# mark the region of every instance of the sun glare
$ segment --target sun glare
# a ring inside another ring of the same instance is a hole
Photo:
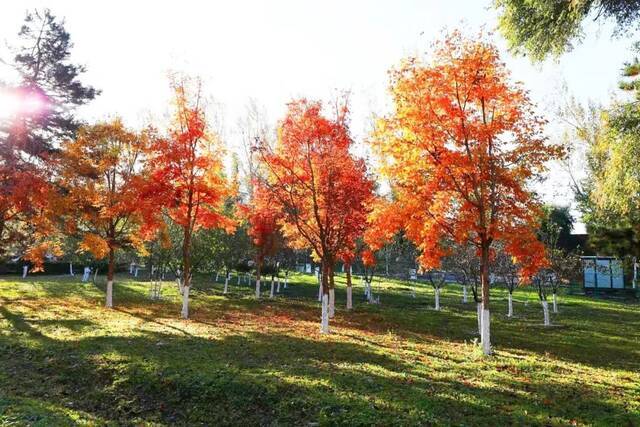
[[[26,92],[20,93],[16,91],[0,90],[0,118],[8,118],[20,115],[32,115],[37,114],[45,108],[45,103],[43,99],[39,94]]]

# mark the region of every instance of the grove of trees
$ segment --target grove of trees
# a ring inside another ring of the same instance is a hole
[[[545,133],[546,120],[540,116],[525,87],[513,79],[489,35],[451,31],[433,44],[428,55],[406,58],[390,70],[391,110],[377,118],[374,128],[362,141],[357,141],[350,127],[350,103],[346,94],[331,100],[292,99],[273,127],[267,125],[256,105],[249,105],[247,120],[239,123],[245,153],[230,153],[224,134],[211,124],[212,105],[199,78],[173,74],[168,81],[172,92],[169,123],[149,123],[142,129],[128,128],[120,118],[84,124],[74,114],[75,108],[92,100],[101,93],[78,80],[85,68],[70,62],[71,38],[58,18],[48,11],[29,13],[20,34],[13,63],[21,78],[16,84],[2,83],[0,91],[21,101],[21,108],[0,120],[0,259],[19,259],[36,272],[46,259],[75,260],[79,255],[106,261],[106,307],[113,308],[117,263],[146,263],[151,276],[159,280],[173,274],[182,297],[181,317],[188,320],[190,295],[195,274],[224,275],[224,294],[228,294],[230,273],[236,271],[238,284],[252,272],[257,300],[267,275],[276,281],[309,258],[319,265],[320,332],[330,333],[329,322],[336,314],[336,280],[339,268],[344,265],[347,311],[354,307],[352,270],[360,269],[367,300],[373,302],[373,272],[398,273],[405,279],[414,268],[433,286],[436,311],[440,309],[440,293],[451,273],[476,302],[482,351],[491,355],[491,293],[493,276],[508,289],[508,317],[513,317],[513,294],[518,286],[536,285],[548,325],[547,292],[551,292],[556,312],[558,289],[575,278],[579,252],[571,241],[573,219],[568,208],[544,206],[534,188],[553,160],[567,162],[574,152]],[[637,79],[640,69],[637,59],[625,66],[622,89],[635,95],[635,100],[606,109],[585,109],[571,102],[559,114],[572,124],[577,141],[587,146],[588,179],[572,181],[588,228],[601,230],[628,229],[636,251],[640,227],[640,151]],[[499,0],[500,27],[512,48],[538,60],[566,49],[580,34],[580,22],[596,7],[623,27],[637,19],[638,6],[629,2],[536,2]],[[358,142],[372,149],[374,160],[357,155]]]

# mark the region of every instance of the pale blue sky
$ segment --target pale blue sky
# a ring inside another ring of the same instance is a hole
[[[405,56],[423,52],[443,28],[462,27],[475,33],[482,25],[489,30],[494,29],[497,15],[489,0],[408,1],[258,1],[130,1],[114,0],[107,2],[22,0],[1,2],[0,11],[0,40],[11,42],[28,7],[49,7],[56,15],[64,18],[75,45],[73,59],[88,66],[85,80],[104,91],[99,98],[80,112],[87,118],[98,119],[117,114],[123,116],[133,125],[141,124],[150,116],[159,117],[166,112],[169,94],[166,75],[170,69],[204,77],[207,92],[224,106],[225,134],[232,147],[238,143],[235,134],[236,123],[250,97],[266,108],[272,121],[280,117],[287,101],[294,97],[329,98],[335,89],[352,91],[353,130],[357,137],[365,136],[371,112],[383,112],[386,101],[387,70]],[[524,82],[543,112],[548,109],[564,80],[579,100],[595,99],[606,102],[615,88],[620,66],[629,56],[630,39],[611,39],[610,25],[598,26],[591,24],[585,42],[557,61],[535,66],[521,58],[513,58],[505,52],[504,59],[516,79]],[[557,184],[566,181],[561,173],[555,173],[544,192],[547,200],[571,201],[567,188]],[[504,41],[496,34],[496,43],[504,50]]]

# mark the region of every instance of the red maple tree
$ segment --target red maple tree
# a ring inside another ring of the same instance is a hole
[[[224,214],[224,203],[234,192],[224,175],[224,167],[222,161],[224,154],[222,142],[219,137],[209,129],[204,108],[200,81],[183,78],[172,80],[172,87],[175,93],[175,111],[172,124],[166,137],[155,139],[149,152],[149,184],[146,190],[148,194],[156,195],[157,206],[147,213],[147,223],[156,225],[160,218],[157,214],[161,210],[167,219],[177,224],[182,229],[182,248],[181,291],[183,296],[182,317],[188,318],[189,293],[192,279],[192,241],[194,233],[203,228],[209,229],[222,228],[229,232],[235,230],[235,222]]]
[[[256,267],[256,298],[260,297],[261,276],[262,268],[266,259],[271,256],[275,255],[278,250],[282,245],[283,241],[278,222],[281,216],[271,199],[268,192],[258,181],[253,187],[253,195],[250,207],[247,214],[249,226],[248,232],[256,249],[255,259]]]
[[[435,44],[433,57],[428,63],[412,57],[391,72],[391,91],[396,111],[379,122],[372,142],[383,161],[382,171],[389,178],[393,191],[393,199],[381,204],[372,219],[380,236],[388,236],[401,227],[421,252],[419,260],[425,269],[437,268],[443,256],[448,255],[447,241],[470,242],[477,248],[480,259],[483,311],[483,351],[490,353],[489,326],[489,263],[494,242],[501,239],[505,244],[505,250],[521,263],[524,276],[531,275],[543,261],[535,254],[543,254],[543,248],[535,235],[539,214],[538,203],[528,187],[529,181],[545,170],[546,162],[562,154],[558,148],[548,144],[542,132],[544,121],[534,113],[534,107],[521,85],[512,82],[496,48],[482,36],[472,39],[464,37],[460,32],[455,32]]]
[[[333,276],[335,263],[341,251],[353,246],[354,236],[360,234],[367,215],[374,184],[368,176],[364,161],[354,158],[349,151],[353,143],[348,126],[348,110],[345,104],[336,105],[334,116],[330,118],[323,114],[321,103],[303,99],[289,103],[286,117],[280,122],[278,130],[279,138],[275,147],[262,144],[257,147],[260,159],[266,173],[262,183],[282,216],[280,220],[283,234],[292,247],[308,247],[321,262],[323,303],[322,332],[327,334],[329,316],[334,300],[334,283]]]

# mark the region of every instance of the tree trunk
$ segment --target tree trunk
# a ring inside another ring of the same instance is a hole
[[[255,295],[256,299],[260,299],[261,288],[260,290],[261,284],[260,285],[261,273],[261,263],[259,262],[257,263],[256,274],[256,282]]]
[[[182,307],[181,314],[183,319],[188,319],[189,313],[189,308],[188,310],[189,302],[189,294],[190,286],[185,286],[184,289],[182,297]]]
[[[279,276],[276,276],[276,293],[280,293],[280,281]]]
[[[26,278],[28,273],[28,266],[26,265],[23,266],[23,271],[22,278]]]
[[[288,287],[288,272],[285,273],[284,284],[284,289],[287,289]]]
[[[478,330],[478,334],[481,335],[482,333],[482,304],[483,303],[479,302],[477,304],[477,316]]]
[[[555,291],[552,296],[553,308],[553,313],[558,313],[557,304],[557,295]]]
[[[115,253],[114,248],[110,247],[109,251],[108,260],[107,282],[106,297],[106,308],[113,308],[113,284],[115,268]]]
[[[273,298],[274,296],[274,279],[272,275],[270,285],[270,293],[269,298]]]
[[[486,355],[490,355],[492,353],[490,341],[490,298],[489,294],[490,289],[489,272],[489,245],[487,242],[483,242],[481,249],[481,276],[482,298],[482,306],[481,341],[483,353]]]
[[[329,316],[330,318],[334,318],[335,314],[335,289],[331,288],[329,290]]]
[[[468,301],[467,290],[467,286],[465,285],[463,285],[463,303],[465,303],[465,305]]]
[[[219,278],[219,274],[216,270],[216,274],[215,279],[214,281],[217,282]]]
[[[513,315],[513,305],[512,294],[510,291],[508,294],[508,317],[512,317]]]
[[[441,288],[437,287],[435,289],[435,310],[439,311],[440,309],[440,289]]]
[[[544,326],[549,326],[551,325],[550,320],[548,304],[548,302],[544,300],[541,302],[543,310],[544,322]]]
[[[321,334],[329,334],[329,291],[327,269],[326,263],[322,262],[322,272],[321,285],[322,295],[321,293],[322,301],[321,324]]]
[[[322,296],[324,292],[323,286],[324,278],[324,268],[325,270],[324,262],[321,262],[320,269],[317,274],[318,284],[319,288],[318,293],[318,301],[322,303]]]
[[[74,276],[73,265],[71,261],[69,264],[69,272],[70,276]]]
[[[332,263],[328,266],[328,270],[329,276],[328,275],[329,289],[329,318],[333,318],[335,315],[335,289],[334,270],[334,266]]]
[[[188,319],[188,303],[191,280],[191,259],[190,255],[191,245],[191,234],[185,226],[184,231],[183,254],[183,299],[182,310],[181,314],[184,319]]]
[[[347,264],[346,271],[346,275],[347,297],[347,303],[346,307],[349,311],[353,308],[352,299],[352,283],[351,270],[351,266]]]
[[[323,295],[322,293],[322,304],[321,323],[321,327],[320,332],[323,334],[328,334],[329,332],[329,323],[328,306],[329,302],[328,301],[329,297],[328,294],[324,293]]]
[[[228,271],[225,275],[225,279],[224,286],[223,294],[227,294],[228,290],[229,275]]]

